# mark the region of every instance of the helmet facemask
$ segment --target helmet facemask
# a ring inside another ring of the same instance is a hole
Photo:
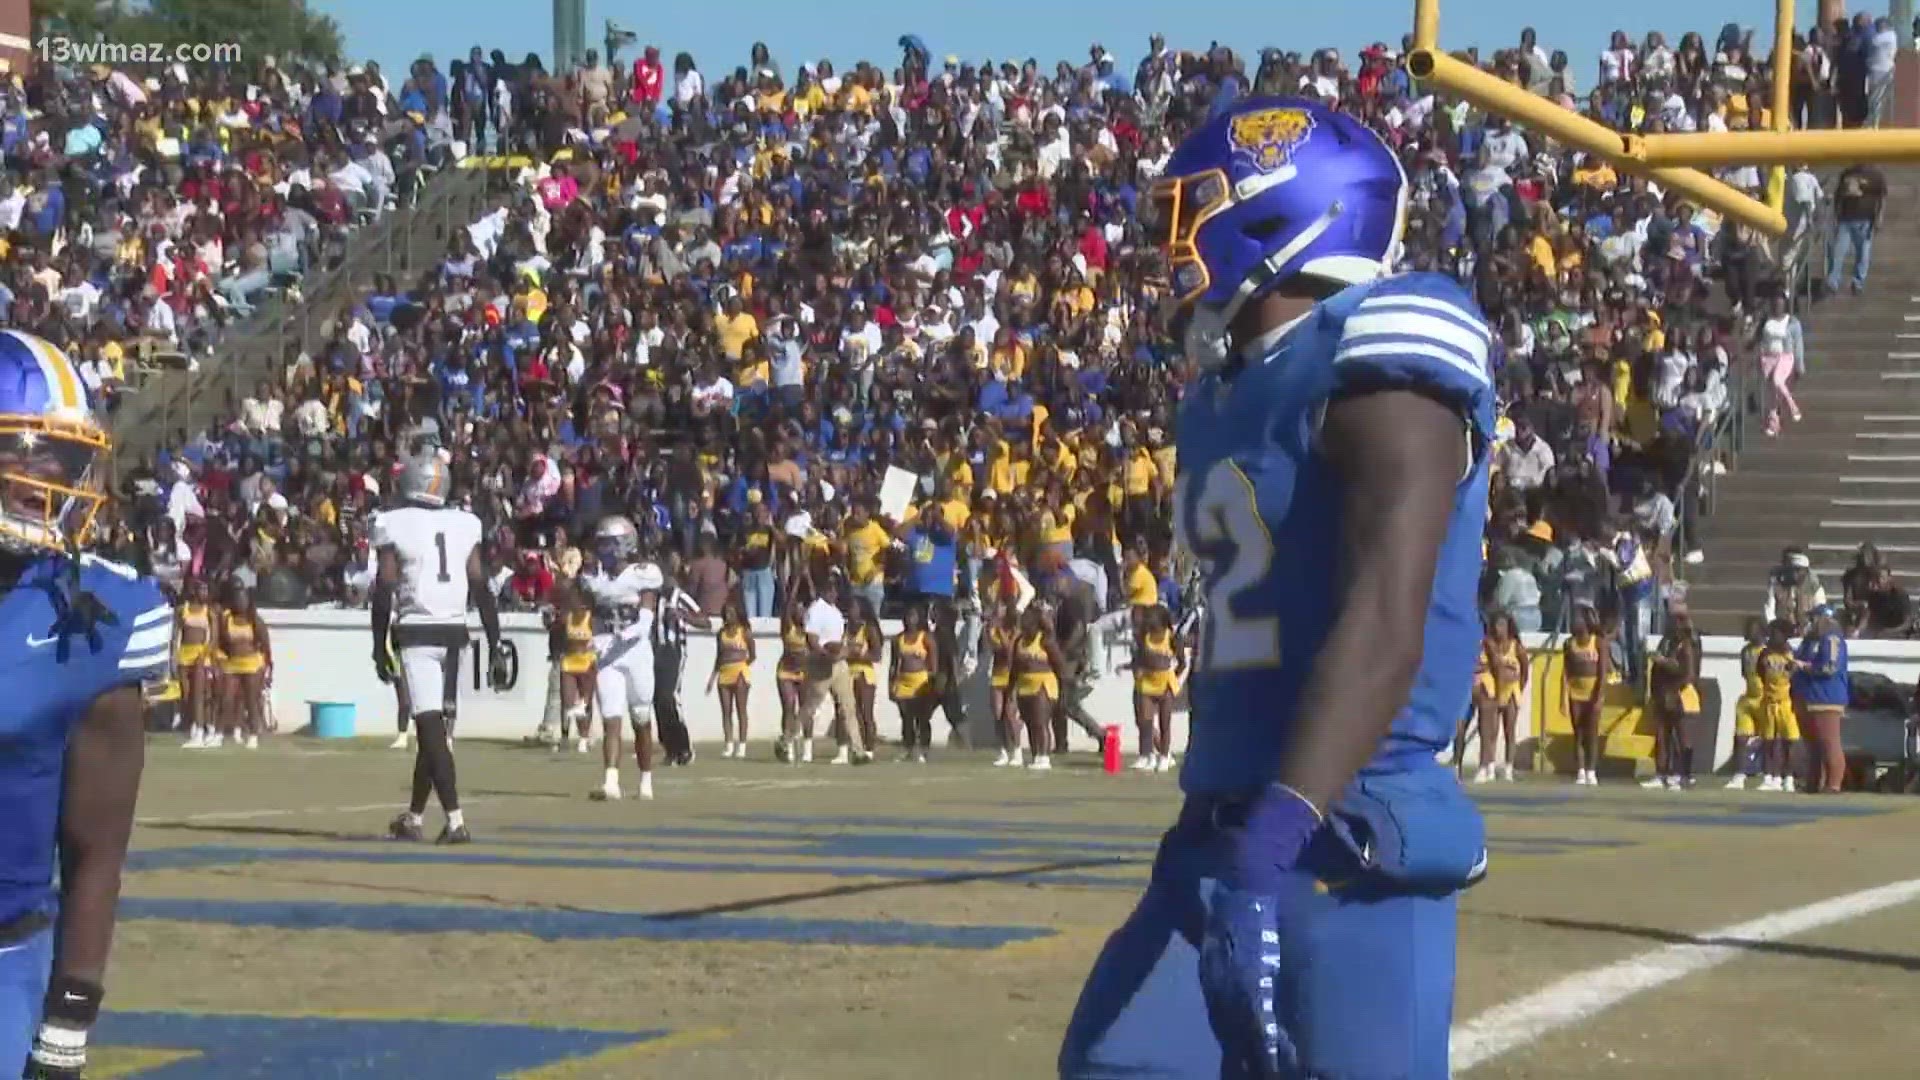
[[[109,444],[104,432],[86,422],[61,422],[39,417],[0,417],[0,549],[23,553],[69,550],[84,545],[89,540],[95,516],[104,499],[97,474],[100,456]]]

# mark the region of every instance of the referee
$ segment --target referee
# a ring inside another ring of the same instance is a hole
[[[661,605],[653,627],[653,651],[656,665],[654,701],[655,722],[667,765],[689,766],[696,758],[681,708],[679,692],[684,663],[688,613],[698,612],[698,605],[677,583],[678,560],[669,557]]]

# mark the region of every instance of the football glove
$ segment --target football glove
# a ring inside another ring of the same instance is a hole
[[[380,682],[384,684],[390,684],[395,680],[394,660],[390,650],[376,647],[373,653],[373,661],[376,674]]]
[[[1323,821],[1316,807],[1291,789],[1275,783],[1243,808],[1240,821],[1224,825],[1231,833],[1229,864],[1224,875],[1207,888],[1199,960],[1200,981],[1211,1024],[1222,1045],[1223,1055],[1237,1066],[1236,1075],[1257,1078],[1294,1076],[1297,1052],[1281,1026],[1275,1004],[1282,959],[1283,929],[1290,918],[1316,898],[1316,878],[1296,865]]]

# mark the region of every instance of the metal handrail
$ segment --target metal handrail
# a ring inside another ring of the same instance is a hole
[[[159,379],[123,405],[116,432],[121,464],[162,443],[171,431],[223,410],[226,400],[261,378],[283,379],[290,355],[311,349],[374,274],[414,275],[445,251],[447,237],[476,220],[492,189],[492,176],[487,170],[447,170],[434,177],[409,205],[394,210],[364,230],[353,234],[339,264],[309,273],[300,284],[301,296],[296,300],[285,295],[269,297],[227,337],[215,356],[203,358],[201,371]]]

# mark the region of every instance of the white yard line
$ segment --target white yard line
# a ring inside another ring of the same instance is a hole
[[[1675,944],[1651,950],[1625,960],[1576,974],[1494,1008],[1454,1028],[1451,1043],[1453,1070],[1464,1072],[1531,1043],[1551,1033],[1576,1025],[1630,998],[1724,963],[1740,955],[1744,945],[1785,939],[1920,899],[1920,879],[1911,879],[1836,897],[1701,934],[1701,943]]]
[[[162,815],[136,818],[136,824],[143,825],[174,824],[219,821],[240,821],[310,814],[353,813],[392,809],[405,800],[397,795],[395,799],[373,804],[289,808],[213,811],[179,815]],[[470,805],[481,800],[465,800],[463,805]]]

